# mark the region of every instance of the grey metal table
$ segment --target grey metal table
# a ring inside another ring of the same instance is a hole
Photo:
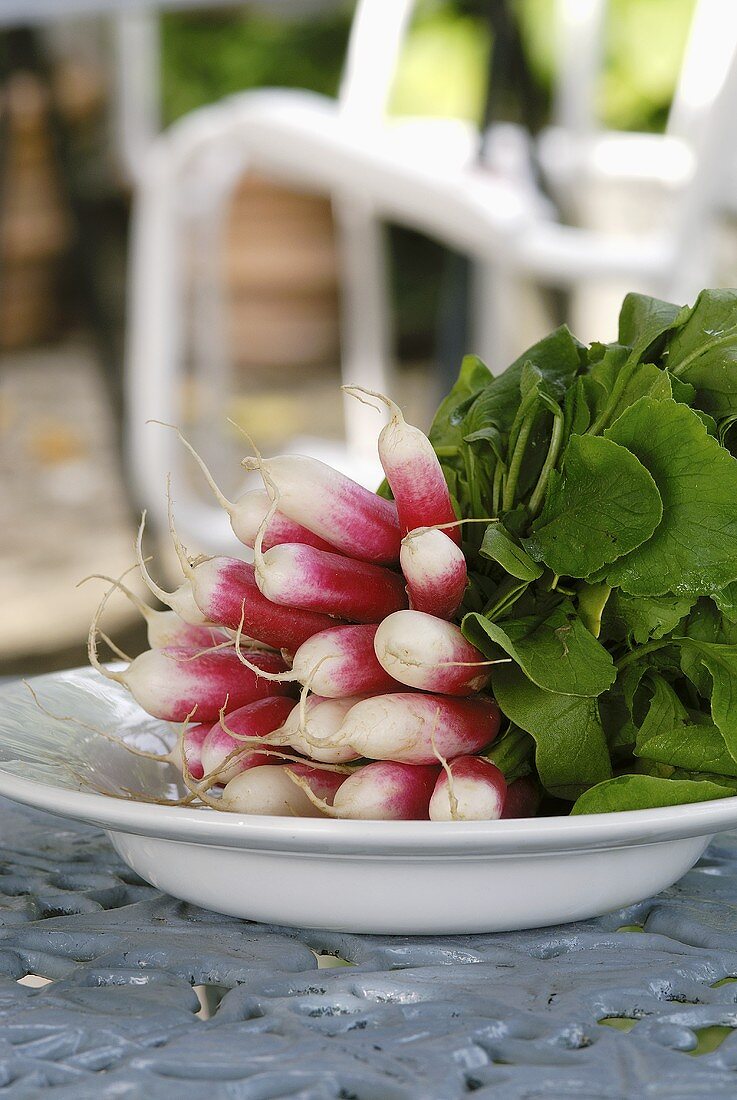
[[[0,1091],[9,1097],[95,1098],[221,1098],[229,1100],[450,1100],[471,1094],[502,1100],[545,1098],[734,1098],[737,1093],[737,1042],[729,1030],[737,1025],[737,984],[723,980],[737,974],[737,836],[720,836],[696,869],[669,892],[605,918],[559,928],[513,934],[439,938],[366,937],[264,926],[208,913],[160,895],[121,864],[102,833],[0,801]],[[28,973],[54,979],[42,989],[19,983]],[[318,956],[345,959],[349,966],[318,970]],[[624,1017],[635,1024],[628,1033],[600,1022]],[[720,1046],[696,1058],[688,1053],[716,1046]]]

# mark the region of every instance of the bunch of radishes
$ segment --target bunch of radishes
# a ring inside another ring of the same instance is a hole
[[[261,472],[266,491],[249,491],[234,502],[227,501],[190,445],[242,544],[254,549],[254,564],[228,557],[189,558],[171,526],[185,578],[175,593],[164,592],[151,581],[138,541],[139,564],[150,588],[172,611],[157,612],[143,605],[151,648],[118,673],[101,666],[97,656],[98,614],[90,630],[90,660],[102,673],[124,684],[143,708],[157,718],[184,725],[178,748],[166,758],[179,762],[193,800],[227,811],[369,819],[489,819],[534,814],[538,797],[533,781],[521,778],[508,787],[502,772],[482,754],[498,733],[501,715],[489,691],[490,664],[453,623],[468,580],[457,520],[440,464],[428,437],[405,421],[397,405],[382,396],[392,415],[378,438],[379,454],[394,500],[372,493],[320,461],[302,456],[244,459],[244,467]],[[360,399],[381,397],[349,387]]]

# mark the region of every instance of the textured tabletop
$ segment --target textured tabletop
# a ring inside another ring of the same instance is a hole
[[[0,1088],[4,1097],[33,1097],[49,1089],[56,1098],[227,1098],[233,1100],[451,1100],[473,1093],[477,1098],[678,1098],[737,1097],[737,983],[722,980],[737,974],[737,837],[723,835],[679,885],[658,897],[599,920],[533,932],[445,938],[365,937],[263,926],[215,915],[160,895],[121,864],[102,833],[0,802]],[[29,973],[53,980],[41,989],[28,984]]]

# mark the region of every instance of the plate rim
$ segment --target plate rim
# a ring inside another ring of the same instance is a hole
[[[646,845],[710,835],[737,826],[737,796],[685,805],[572,816],[457,822],[348,820],[238,814],[117,799],[105,794],[60,787],[5,770],[0,761],[0,794],[15,802],[95,825],[105,830],[211,846],[328,856],[333,855],[444,857],[532,855]],[[82,668],[32,678],[48,682]],[[18,682],[14,681],[0,687],[0,701]]]

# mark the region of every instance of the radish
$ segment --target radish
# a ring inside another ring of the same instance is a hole
[[[123,593],[142,615],[147,624],[147,639],[150,647],[156,649],[171,646],[186,646],[202,649],[211,648],[230,639],[225,631],[215,626],[196,626],[186,622],[173,610],[161,611],[156,610],[142,600],[122,582],[104,574],[92,574],[88,579],[100,579],[112,584]]]
[[[350,696],[376,694],[397,690],[402,686],[381,667],[374,651],[374,639],[378,627],[374,624],[334,626],[314,635],[302,644],[293,655],[291,672],[278,675],[279,679],[297,681],[304,685],[308,683],[317,696],[339,699]]]
[[[147,512],[143,511],[136,543],[136,555],[142,578],[152,594],[178,614],[181,619],[192,625],[202,625],[207,623],[207,619],[195,602],[191,587],[186,581],[172,592],[168,592],[159,587],[153,580],[148,571],[142,550],[142,542]]]
[[[289,685],[274,684],[260,677],[250,669],[245,669],[234,649],[219,649],[203,652],[186,647],[171,647],[148,650],[136,657],[123,672],[111,671],[100,663],[97,651],[98,623],[114,587],[104,595],[91,624],[88,639],[88,654],[90,662],[102,675],[126,686],[140,706],[150,714],[165,721],[178,722],[194,717],[200,722],[215,722],[226,702],[231,710],[265,696],[289,694]],[[254,653],[251,657],[252,663],[269,672],[283,671],[286,666],[279,655],[266,653]]]
[[[467,755],[457,757],[444,765],[443,771],[438,777],[429,805],[429,816],[432,821],[466,820],[496,820],[502,816],[507,792],[507,786],[503,773],[493,764],[478,756]]]
[[[227,499],[220,489],[203,459],[176,426],[158,421],[151,421],[173,429],[178,434],[180,440],[197,462],[219,504],[229,516],[232,529],[238,540],[248,547],[253,547],[259,530],[272,504],[267,493],[262,490],[247,491],[234,502]],[[265,549],[283,542],[297,542],[333,551],[334,546],[303,526],[277,511],[270,519],[263,540]]]
[[[373,623],[408,605],[402,577],[386,568],[296,543],[278,545],[263,553],[257,538],[255,549],[255,578],[262,595],[274,603],[313,612],[331,614],[356,622]]]
[[[402,536],[419,527],[452,524],[456,519],[444,474],[433,446],[424,432],[406,422],[399,406],[389,398],[381,394],[355,386],[344,386],[342,390],[366,403],[365,396],[384,402],[391,412],[391,419],[381,432],[378,439],[379,456],[396,504]],[[460,531],[455,527],[450,527],[448,533],[451,539],[460,544]]]
[[[374,639],[375,652],[379,662],[386,672],[404,684],[419,689],[451,695],[470,695],[482,689],[489,679],[488,664],[483,654],[466,640],[457,626],[435,616],[411,609],[390,614],[379,626]]]
[[[202,779],[205,773],[202,760],[202,746],[211,730],[210,724],[201,724],[197,725],[187,725],[182,734],[180,756],[184,758],[182,762],[186,767],[190,776],[196,780]]]
[[[501,817],[506,818],[515,818],[534,817],[540,801],[540,788],[536,781],[530,776],[524,776],[511,783],[508,787]]]
[[[468,581],[466,560],[462,550],[445,531],[432,528],[419,528],[409,532],[402,541],[400,560],[402,571],[407,582],[407,589],[412,609],[431,614],[443,619],[452,619],[460,606]]]
[[[197,605],[208,620],[236,631],[244,631],[265,645],[294,652],[307,639],[336,624],[336,620],[329,615],[273,603],[262,594],[257,584],[253,565],[233,558],[225,557],[213,557],[189,567],[189,579]]]
[[[212,726],[201,748],[201,757],[204,774],[211,775],[218,772],[224,765],[228,756],[239,748],[244,750],[223,773],[218,775],[218,781],[224,783],[241,771],[257,765],[271,763],[270,756],[258,752],[260,739],[264,740],[263,747],[268,747],[265,739],[286,722],[296,703],[290,699],[274,697],[257,700],[229,713],[227,719],[227,732],[224,726],[225,718]],[[246,739],[255,741],[246,752]]]
[[[227,783],[219,800],[207,804],[225,811],[251,814],[319,817],[323,814],[289,775],[285,765],[261,765],[241,773]],[[314,794],[330,804],[336,791],[345,780],[346,775],[312,767],[306,764],[290,764],[290,770],[304,780]]]
[[[497,705],[492,699],[481,696],[469,699],[414,693],[396,693],[377,696],[359,702],[350,709],[336,739],[338,744],[349,746],[361,755],[373,760],[389,760],[412,764],[434,764],[440,756],[449,759],[459,755],[477,753],[493,740],[499,729],[500,715]]]
[[[281,731],[284,741],[297,751],[315,761],[327,763],[342,763],[360,758],[359,754],[348,746],[335,743],[336,737],[348,712],[362,697],[326,698],[313,694],[306,698],[303,705],[295,707],[284,723]]]
[[[439,766],[426,766],[386,761],[377,761],[357,769],[339,786],[331,804],[320,799],[312,786],[289,765],[286,770],[314,805],[328,816],[339,818],[377,820],[426,820],[431,797],[440,770]]]
[[[270,492],[277,496],[279,511],[316,534],[344,553],[358,560],[382,564],[395,563],[399,558],[400,536],[396,505],[369,491],[324,463],[306,456],[286,455],[264,460],[260,458],[246,458],[241,465],[250,470],[260,470]]]

